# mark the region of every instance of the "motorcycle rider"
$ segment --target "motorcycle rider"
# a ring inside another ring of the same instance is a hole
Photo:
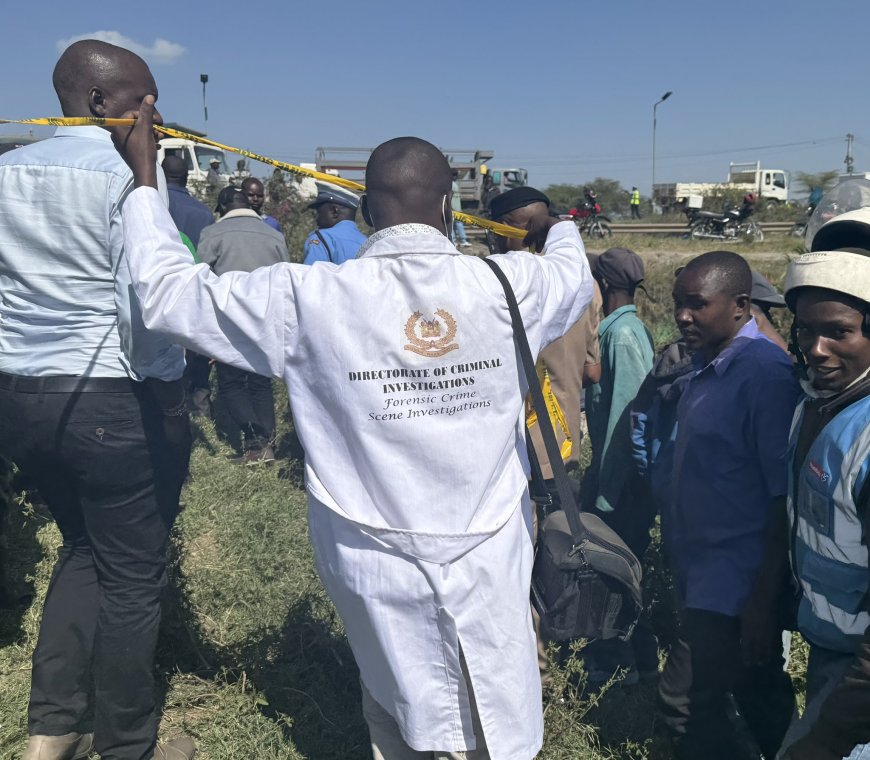
[[[755,193],[748,193],[743,198],[742,204],[738,211],[738,220],[743,221],[749,218],[754,212],[757,199]]]

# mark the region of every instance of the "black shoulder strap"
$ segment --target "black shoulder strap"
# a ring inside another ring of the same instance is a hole
[[[869,473],[858,495],[856,506],[857,515],[863,526],[867,525],[870,520],[870,475]],[[870,542],[870,536],[864,536],[865,543]]]
[[[323,245],[326,251],[328,259],[332,263],[334,263],[334,260],[332,256],[331,251],[324,237],[319,230],[315,230],[315,234],[319,239]]]
[[[514,342],[526,375],[533,407],[537,414],[539,427],[553,474],[562,508],[567,518],[575,546],[579,545],[589,536],[581,521],[579,506],[574,498],[565,467],[561,456],[540,384],[515,295],[509,281],[500,268],[491,258],[482,259],[491,269],[502,284],[512,320]],[[529,458],[535,457],[533,448],[529,446]]]

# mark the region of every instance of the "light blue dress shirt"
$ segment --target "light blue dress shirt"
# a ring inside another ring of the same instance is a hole
[[[183,350],[144,327],[126,263],[120,204],[132,188],[132,174],[113,146],[109,132],[99,127],[58,127],[54,137],[4,154],[0,159],[0,371],[23,376],[76,376],[178,379],[184,370]],[[163,173],[158,172],[164,202],[167,198]]]

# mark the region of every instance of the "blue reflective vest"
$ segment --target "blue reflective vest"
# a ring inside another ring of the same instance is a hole
[[[789,516],[793,531],[792,562],[803,592],[798,614],[798,625],[801,632],[812,643],[832,650],[851,653],[870,622],[866,604],[870,576],[867,547],[862,541],[863,515],[858,513],[857,501],[867,480],[870,465],[870,397],[865,397],[842,410],[828,422],[813,442],[794,482],[794,467],[790,468],[791,479],[788,502]],[[804,401],[796,411],[790,442],[792,463],[804,414]]]

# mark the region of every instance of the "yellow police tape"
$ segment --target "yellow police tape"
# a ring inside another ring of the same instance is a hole
[[[359,182],[287,163],[266,157],[247,150],[230,146],[205,138],[155,124],[154,130],[169,137],[189,140],[221,149],[270,165],[279,169],[343,187],[354,191],[365,192],[365,186]],[[0,124],[20,124],[48,126],[132,126],[136,121],[132,119],[89,117],[49,117],[20,120],[0,119]],[[526,237],[527,231],[522,229],[485,219],[461,212],[454,211],[453,216],[458,221],[485,229],[506,237],[522,239]]]

